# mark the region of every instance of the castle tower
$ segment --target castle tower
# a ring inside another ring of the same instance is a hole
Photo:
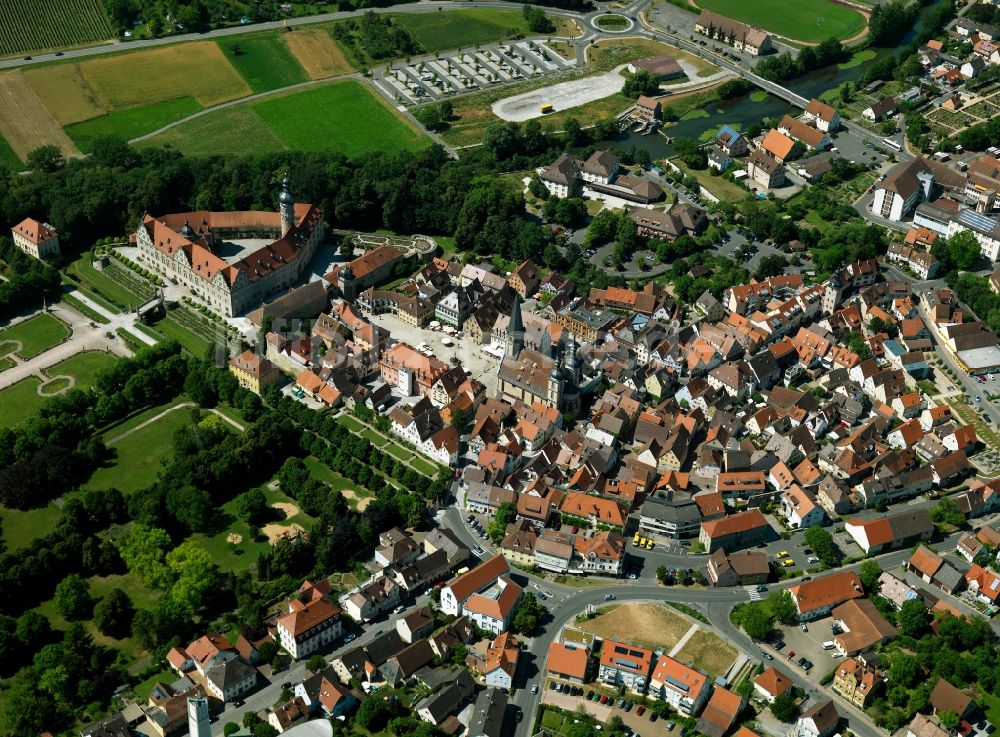
[[[290,183],[289,178],[286,174],[282,182],[282,190],[279,196],[279,207],[281,218],[281,232],[282,236],[286,235],[294,225],[294,200],[290,188]]]
[[[516,359],[524,347],[524,329],[522,319],[520,296],[515,292],[513,305],[507,332],[505,358]]]
[[[350,265],[345,265],[340,271],[338,279],[338,286],[343,298],[348,301],[352,301],[356,299],[357,295],[357,287],[355,277]]]
[[[211,737],[210,720],[208,703],[207,698],[203,697],[187,698],[188,717],[189,733],[189,737]]]
[[[577,353],[578,349],[578,345],[574,336],[570,332],[570,340],[566,362],[566,370],[567,378],[574,383],[579,384],[581,377],[581,369]]]

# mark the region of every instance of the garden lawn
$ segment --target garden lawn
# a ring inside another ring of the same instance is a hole
[[[739,185],[720,176],[712,176],[708,169],[702,170],[692,170],[675,158],[672,163],[676,164],[682,171],[695,177],[701,186],[708,190],[721,200],[729,202],[736,202],[744,200],[750,195],[749,191]]]
[[[694,667],[707,673],[713,678],[724,676],[736,660],[737,654],[736,650],[727,644],[713,632],[701,629],[692,636],[675,657],[682,662],[692,663]]]
[[[30,417],[41,406],[45,399],[37,393],[37,389],[41,382],[35,377],[31,376],[12,385],[0,391],[0,427],[13,427]]]
[[[96,489],[117,488],[125,493],[147,487],[155,481],[161,468],[161,458],[170,450],[173,432],[179,428],[191,424],[190,408],[179,408],[171,411],[148,425],[121,437],[130,428],[122,426],[105,433],[105,439],[121,438],[110,444],[119,454],[110,466],[99,468],[86,483],[87,487]],[[134,427],[167,409],[160,407],[148,411],[148,416],[136,423]]]
[[[172,683],[176,678],[176,673],[170,670],[165,669],[158,672],[141,682],[135,685],[132,689],[138,699],[142,702],[146,702],[153,687],[157,681],[165,683]]]
[[[418,455],[412,459],[411,464],[415,469],[427,476],[434,476],[440,467],[438,465],[426,460]]]
[[[351,432],[358,433],[362,432],[366,427],[366,425],[356,418],[349,415],[341,415],[338,419],[339,422],[348,428]]]
[[[66,126],[65,130],[80,150],[86,153],[92,150],[94,141],[103,136],[114,136],[129,140],[145,135],[163,126],[201,110],[201,105],[192,97],[183,97],[105,114],[98,117]]]
[[[14,366],[15,362],[9,358],[0,358],[0,372],[8,369]]]
[[[857,11],[829,0],[812,0],[806,3],[799,0],[759,0],[749,3],[744,0],[696,0],[701,8],[713,11],[732,19],[757,26],[786,38],[806,43],[819,42],[831,37],[843,40],[851,38],[864,30],[866,23],[864,16]]]
[[[275,134],[291,148],[298,151],[337,151],[351,157],[374,151],[391,152],[426,148],[430,141],[419,130],[404,121],[361,83],[353,80],[349,80],[253,103],[253,109]]]
[[[521,12],[480,8],[471,8],[446,12],[415,14],[390,14],[393,23],[408,30],[415,40],[428,52],[456,49],[510,38],[518,34],[532,35]]]
[[[15,550],[24,547],[38,537],[44,536],[53,530],[61,511],[55,504],[50,502],[47,506],[35,509],[22,511],[4,508],[0,508],[0,517],[4,542],[8,551]]]
[[[394,443],[390,443],[384,448],[388,453],[395,458],[401,461],[408,461],[414,456],[413,452],[405,448]]]
[[[305,71],[275,32],[261,34],[243,35],[218,40],[217,44],[254,92],[259,92],[282,88],[308,80]]]
[[[204,356],[210,345],[209,341],[169,316],[154,324],[155,329],[165,337],[177,340],[183,348],[193,355],[199,358]]]
[[[579,628],[597,635],[603,638],[637,643],[653,649],[663,647],[670,650],[692,626],[686,618],[657,604],[622,604],[592,619],[576,624]]]
[[[23,359],[29,359],[63,342],[70,334],[70,329],[60,320],[48,313],[43,313],[0,332],[0,354],[15,353]],[[4,341],[20,341],[21,347],[15,350],[10,350],[10,345],[3,346]]]
[[[95,293],[102,298],[101,303],[109,302],[121,309],[125,309],[130,305],[135,306],[141,302],[138,295],[130,291],[109,277],[94,268],[89,253],[84,253],[67,267],[67,273],[78,278],[77,286],[82,287],[83,291]]]
[[[387,442],[385,438],[372,428],[366,427],[361,431],[361,435],[374,445],[378,447],[384,446]]]
[[[139,578],[132,574],[93,576],[88,579],[91,587],[91,592],[94,597],[104,597],[115,588],[119,588],[126,592],[134,605],[138,608],[152,606],[159,598],[159,594],[146,587]]]
[[[75,377],[75,388],[84,389],[92,386],[98,373],[111,367],[118,361],[116,356],[98,351],[86,351],[45,369],[45,373],[52,377],[63,376],[63,375]]]

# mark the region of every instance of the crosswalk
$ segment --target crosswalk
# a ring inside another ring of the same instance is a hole
[[[759,601],[763,599],[763,594],[757,591],[755,586],[744,586],[745,589],[751,601]]]

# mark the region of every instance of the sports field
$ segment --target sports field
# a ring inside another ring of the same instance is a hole
[[[74,155],[79,153],[76,147],[28,84],[20,70],[0,74],[0,135],[8,144],[20,161],[26,161],[28,153],[37,147],[47,144],[56,144],[65,155]]]
[[[114,33],[100,0],[1,0],[0,5],[0,57],[45,49],[62,48],[114,38]]]
[[[282,40],[311,79],[318,79],[348,73],[353,70],[343,51],[325,29],[311,29],[307,30],[298,30],[280,35]]]
[[[516,34],[532,35],[521,12],[477,8],[446,12],[418,14],[390,14],[394,25],[407,29],[416,41],[428,52],[456,49],[509,38]]]
[[[284,87],[308,80],[306,73],[295,58],[281,41],[275,32],[261,34],[243,35],[221,39],[217,42],[227,58],[234,66],[255,93]]]
[[[809,43],[819,42],[831,37],[848,40],[863,31],[866,25],[866,19],[860,12],[827,0],[812,0],[805,2],[798,0],[755,0],[751,3],[744,0],[696,0],[700,7],[739,21],[753,25],[793,40]]]
[[[244,154],[292,149],[304,151],[338,151],[350,157],[373,151],[416,150],[427,145],[429,139],[402,119],[361,83],[353,80],[346,80],[294,93],[282,95],[211,113],[180,125],[145,141],[145,145],[170,145],[188,155],[215,153]]]

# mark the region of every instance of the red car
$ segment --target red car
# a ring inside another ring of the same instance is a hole
[[[578,526],[573,526],[572,531],[574,534],[578,533]]]
[[[645,712],[646,709],[644,705],[640,705],[637,710],[636,713],[637,716],[642,716]]]
[[[601,704],[606,704],[608,700],[608,696],[606,695],[601,695],[599,702]]]
[[[795,652],[793,651],[789,651],[791,652],[787,653],[787,659],[791,660],[795,655]]]

